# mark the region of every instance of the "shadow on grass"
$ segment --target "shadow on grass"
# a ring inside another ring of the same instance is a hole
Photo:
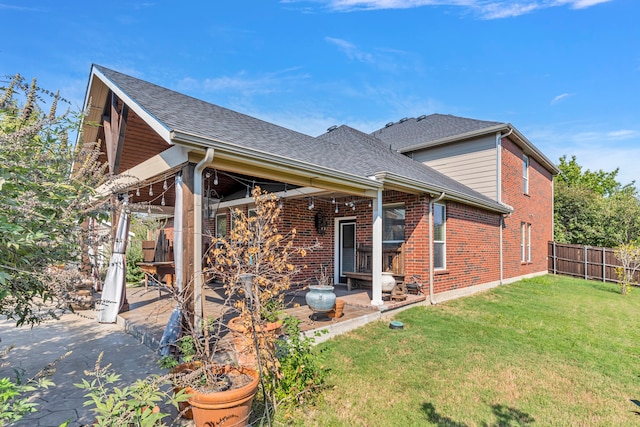
[[[479,425],[483,427],[520,427],[531,426],[535,421],[533,417],[526,413],[514,408],[509,407],[505,405],[491,405],[492,411],[496,418],[496,421],[490,424],[482,421]],[[466,423],[459,422],[454,420],[449,417],[439,414],[431,403],[424,403],[421,408],[425,414],[428,421],[435,424],[440,427],[469,427]]]
[[[639,401],[635,399],[631,399],[631,402],[635,404],[636,406],[640,407],[640,401]],[[640,415],[640,411],[636,410],[637,411],[630,411],[632,412],[636,414],[636,415]]]

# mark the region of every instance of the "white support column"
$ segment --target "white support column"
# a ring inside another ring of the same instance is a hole
[[[194,275],[193,280],[194,316],[194,325],[197,334],[201,334],[202,323],[204,316],[203,280],[203,275],[202,260],[203,256],[202,239],[202,209],[203,187],[202,174],[205,168],[213,161],[214,155],[214,148],[208,148],[203,159],[195,166],[193,191],[194,215],[193,243],[194,247],[193,256]]]
[[[381,281],[382,265],[382,190],[378,190],[376,198],[373,201],[373,211],[372,242],[372,299],[371,304],[376,306],[383,305],[382,294],[382,285]]]

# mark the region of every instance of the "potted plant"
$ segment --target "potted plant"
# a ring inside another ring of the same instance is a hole
[[[193,370],[194,358],[196,355],[196,349],[193,337],[187,335],[179,339],[174,347],[174,353],[161,357],[159,364],[161,368],[169,369],[172,375],[179,375]],[[180,415],[184,418],[189,419],[193,418],[191,407],[187,400],[179,402]],[[178,393],[185,388],[175,383],[173,389],[175,393]]]
[[[237,314],[234,325],[245,340],[245,353],[257,355],[255,362],[243,359],[243,354],[237,354],[235,363],[221,351],[219,344],[226,330],[222,316],[197,326],[193,324],[194,317],[184,313],[182,338],[178,342],[176,360],[172,380],[176,389],[185,389],[196,426],[212,425],[243,426],[248,424],[252,403],[258,388],[261,373],[269,374],[277,369],[277,359],[275,355],[275,343],[279,335],[277,330],[283,323],[278,317],[284,308],[284,291],[289,289],[291,280],[298,270],[292,261],[293,256],[304,256],[306,251],[293,247],[294,230],[285,235],[278,233],[278,217],[280,210],[275,196],[256,188],[253,193],[256,214],[249,216],[237,210],[233,212],[233,227],[228,237],[219,237],[213,241],[206,258],[211,263],[207,267],[222,279],[227,297],[227,310]]]
[[[328,315],[328,313],[335,309],[336,298],[332,278],[328,275],[324,266],[321,266],[320,271],[320,275],[316,278],[317,284],[309,286],[309,289],[305,296],[305,300],[309,308],[313,311],[314,315]]]
[[[232,426],[247,426],[253,399],[257,391],[259,382],[259,375],[257,371],[248,367],[238,366],[219,359],[216,354],[216,347],[219,335],[214,332],[217,322],[204,322],[201,336],[190,333],[180,338],[178,346],[180,357],[173,368],[171,378],[175,391],[186,393],[188,407],[184,405],[180,407],[181,413],[187,418],[192,416],[196,427],[217,425]],[[169,365],[170,358],[165,357],[165,366]]]
[[[300,270],[294,262],[294,257],[304,257],[309,248],[301,248],[294,246],[295,228],[287,233],[279,233],[279,216],[281,209],[275,195],[267,193],[256,187],[253,193],[255,207],[251,216],[237,209],[232,212],[233,226],[228,237],[220,236],[212,247],[210,268],[214,269],[223,282],[228,296],[236,296],[233,303],[237,316],[229,322],[228,327],[235,335],[237,363],[247,366],[260,366],[269,370],[276,368],[275,346],[282,324],[281,315],[285,306],[284,302],[285,292],[290,288],[292,280]]]

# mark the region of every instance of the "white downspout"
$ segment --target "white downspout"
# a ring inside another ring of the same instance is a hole
[[[500,216],[499,227],[499,282],[501,286],[503,283],[503,234],[504,216],[502,215]]]
[[[502,184],[501,180],[502,176],[502,164],[501,157],[502,159],[501,152],[502,145],[501,141],[502,139],[502,135],[499,131],[496,134],[496,145],[495,143],[496,149],[496,198],[499,204],[502,202]]]
[[[437,199],[430,198],[429,207],[429,290],[430,304],[435,305],[436,303],[434,297],[434,257],[433,250],[434,246],[433,229],[433,207],[435,203],[443,199],[445,195],[443,191]]]
[[[502,148],[502,139],[508,137],[513,131],[512,127],[505,135],[500,132],[497,132],[496,137],[496,146],[497,168],[497,199],[498,203],[502,203],[502,154],[501,156]],[[499,226],[500,227],[499,232],[499,283],[503,284],[504,269],[503,264],[503,234],[504,216],[501,216]]]
[[[202,265],[203,250],[202,249],[202,193],[203,189],[202,174],[204,170],[212,161],[214,157],[214,148],[207,148],[204,158],[195,166],[194,175],[194,229],[193,233],[194,243],[193,261],[194,275],[194,325],[197,334],[201,334],[201,329],[204,311],[202,293],[203,284]]]
[[[497,199],[498,203],[502,203],[502,154],[501,156],[502,148],[502,136],[501,132],[496,132],[496,148],[497,170],[496,179]],[[501,215],[499,225],[500,229],[499,230],[499,283],[503,284],[503,225],[504,217]]]
[[[372,299],[371,304],[377,306],[383,305],[382,294],[382,280],[381,276],[382,270],[382,190],[378,188],[377,193],[373,203],[372,246]]]

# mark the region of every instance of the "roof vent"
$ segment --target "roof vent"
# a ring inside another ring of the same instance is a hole
[[[327,129],[327,132],[330,132],[338,128],[337,124],[332,126]]]
[[[385,127],[389,127],[393,125],[395,123],[393,122],[388,122],[385,126]]]
[[[426,115],[423,115],[419,116],[416,120],[416,121],[420,121],[426,119],[427,116]]]
[[[409,118],[405,117],[401,119],[400,119],[399,123],[403,123],[407,121],[408,119]]]

